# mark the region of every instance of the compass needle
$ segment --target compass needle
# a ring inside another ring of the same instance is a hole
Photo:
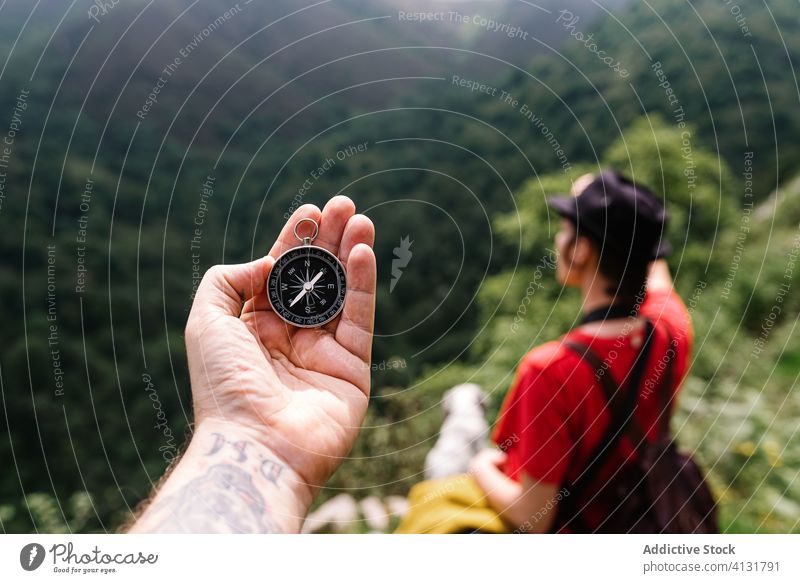
[[[302,297],[306,295],[308,290],[304,288],[292,301],[290,304],[290,307],[293,307]]]

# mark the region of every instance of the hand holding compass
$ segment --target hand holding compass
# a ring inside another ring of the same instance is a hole
[[[205,274],[196,295],[186,327],[186,341],[195,413],[195,440],[224,428],[226,433],[251,440],[284,465],[281,487],[270,491],[270,496],[290,496],[299,520],[316,492],[352,447],[367,408],[370,385],[370,361],[375,303],[376,273],[373,223],[366,217],[355,213],[355,205],[346,197],[336,196],[320,211],[315,205],[303,205],[290,218],[267,256],[247,264],[214,266]],[[279,293],[280,315],[268,295],[275,288]],[[287,516],[284,531],[300,526]],[[191,468],[191,455],[180,464]],[[274,275],[276,287],[270,287]]]

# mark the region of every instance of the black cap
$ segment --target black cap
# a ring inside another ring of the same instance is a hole
[[[576,225],[579,234],[587,235],[609,251],[623,254],[634,260],[650,261],[668,256],[671,251],[669,243],[664,239],[668,218],[664,205],[650,190],[611,170],[604,170],[577,196],[550,197],[547,204],[563,217],[572,220]]]

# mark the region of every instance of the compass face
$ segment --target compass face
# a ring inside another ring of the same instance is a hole
[[[267,284],[268,297],[274,311],[287,323],[300,327],[319,327],[334,319],[343,308],[346,292],[346,275],[343,266],[335,256],[323,248],[311,245],[305,245],[291,249],[280,256],[272,268]]]

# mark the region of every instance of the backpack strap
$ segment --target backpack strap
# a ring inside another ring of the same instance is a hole
[[[617,396],[621,389],[610,373],[609,367],[589,347],[584,344],[571,341],[566,341],[565,345],[572,350],[581,356],[582,359],[593,368],[595,377],[598,381],[606,399],[606,403],[610,411],[614,410],[613,402],[621,400]],[[639,425],[636,421],[635,417],[632,417],[628,429],[628,433],[634,443],[638,443],[644,438],[644,434]]]
[[[661,439],[669,436],[669,429],[673,396],[672,386],[673,382],[673,368],[675,353],[672,336],[666,328],[668,350],[664,358],[664,365],[663,382],[658,384],[658,413],[656,439]],[[607,364],[598,357],[586,344],[568,341],[564,344],[578,354],[591,366],[595,369],[595,376],[598,380],[606,398],[606,402],[610,404],[614,396],[620,389],[610,373]],[[635,450],[639,450],[646,442],[646,433],[633,416],[629,425],[627,434],[630,439]],[[638,393],[641,394],[641,385]]]
[[[626,432],[633,419],[640,387],[651,348],[651,343],[655,328],[650,320],[645,319],[645,341],[634,363],[628,385],[629,389],[622,396],[620,388],[609,374],[602,362],[588,346],[568,341],[565,345],[591,364],[606,396],[608,409],[611,415],[611,421],[605,433],[596,446],[585,469],[572,484],[567,485],[570,496],[564,502],[570,501],[560,509],[567,514],[565,524],[576,522],[581,530],[588,530],[578,510],[578,501],[585,490],[593,481],[605,461],[614,450],[616,445]]]
[[[645,339],[641,349],[634,362],[630,377],[626,386],[630,388],[621,395],[621,387],[613,380],[605,367],[600,363],[601,368],[595,367],[595,375],[601,379],[601,385],[605,384],[608,391],[614,390],[607,402],[607,407],[611,415],[611,422],[605,434],[596,447],[585,470],[572,485],[584,488],[593,480],[603,463],[613,451],[615,445],[623,437],[633,418],[639,394],[639,388],[643,379],[652,343],[652,339],[655,329],[651,321],[645,319]],[[586,352],[582,353],[582,357],[588,356],[596,362],[600,362],[595,353],[586,346]]]
[[[673,366],[676,353],[676,346],[674,346],[672,336],[667,328],[667,338],[666,367],[663,378],[663,383],[659,387],[658,401],[659,409],[659,415],[657,433],[657,439],[664,439],[669,437],[670,433],[670,425],[672,409],[672,404],[674,397],[673,376]]]

